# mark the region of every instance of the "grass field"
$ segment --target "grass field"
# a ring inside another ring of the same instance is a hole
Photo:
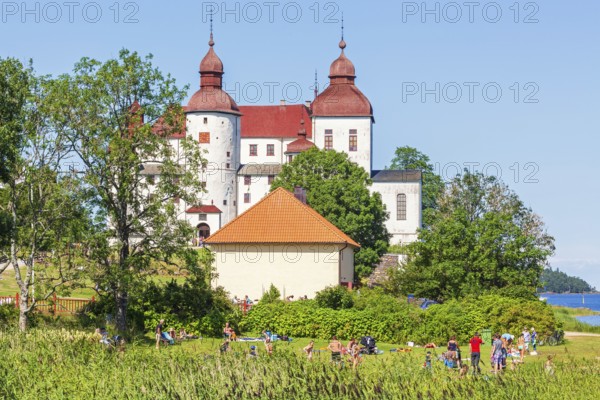
[[[261,351],[258,358],[247,358],[248,343],[233,343],[231,352],[221,355],[218,350],[221,339],[192,340],[156,350],[151,336],[126,346],[123,351],[106,349],[87,333],[58,330],[34,330],[24,335],[13,332],[0,333],[0,353],[5,367],[0,370],[0,399],[11,399],[266,399],[437,399],[458,398],[481,399],[590,399],[600,391],[600,359],[600,340],[596,338],[577,338],[562,346],[540,349],[540,357],[529,357],[518,369],[494,376],[485,368],[482,375],[460,378],[456,370],[449,370],[440,362],[434,362],[431,372],[422,367],[425,349],[417,348],[407,353],[390,353],[388,349],[399,346],[391,344],[377,344],[385,353],[379,356],[365,356],[357,369],[331,364],[328,352],[319,353],[311,363],[300,351],[309,339],[294,340],[291,344],[275,342],[274,355],[266,356],[262,343],[256,343]],[[544,371],[543,361],[548,354],[555,354],[553,372]],[[486,355],[489,347],[483,349],[485,367],[489,367]],[[322,341],[316,341],[317,350],[327,344]]]

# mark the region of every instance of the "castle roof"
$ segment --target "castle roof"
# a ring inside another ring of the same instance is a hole
[[[330,85],[320,94],[317,97],[312,104],[312,112],[313,116],[326,116],[330,117],[345,116],[364,116],[373,117],[373,112],[371,104],[367,98],[354,84],[355,77],[355,69],[353,64],[346,56],[344,52],[346,44],[343,38],[339,44],[341,51],[340,56],[331,64],[329,77],[330,79]]]
[[[208,111],[229,113],[239,115],[239,109],[235,101],[229,94],[222,90],[223,63],[213,50],[214,42],[212,33],[210,33],[209,48],[207,53],[200,63],[200,88],[191,98],[188,103],[186,112]]]
[[[299,119],[310,120],[310,111],[304,104],[292,104],[294,105],[240,106],[239,108],[242,113],[241,122],[241,137],[244,138],[254,137],[259,138],[293,138],[297,137]],[[312,137],[312,128],[310,125],[306,129],[308,138]]]

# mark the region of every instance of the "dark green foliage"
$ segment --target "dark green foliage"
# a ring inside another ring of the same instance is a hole
[[[463,175],[454,179],[439,199],[439,210],[431,210],[434,217],[431,224],[420,232],[418,241],[407,246],[408,262],[394,278],[399,292],[437,300],[441,302],[471,295],[479,295],[493,289],[517,285],[528,287],[533,290],[539,286],[541,273],[548,257],[554,252],[553,238],[547,234],[541,218],[525,207],[515,194],[493,177],[486,177],[481,174],[471,174],[466,171]]]
[[[4,305],[0,305],[0,326],[14,326],[17,324],[19,316],[19,310],[12,304],[8,304]]]
[[[527,300],[518,298],[502,297],[498,295],[486,295],[476,298],[469,297],[459,300],[451,300],[443,304],[432,305],[427,309],[423,323],[419,328],[418,341],[424,341],[431,340],[437,343],[445,343],[451,335],[456,335],[459,342],[465,343],[477,331],[488,329],[501,334],[507,332],[517,336],[525,327],[529,328],[534,327],[540,335],[546,335],[552,333],[557,325],[552,308],[545,303],[538,300]]]
[[[283,169],[272,184],[271,191],[281,186],[292,192],[297,185],[307,190],[307,203],[321,215],[361,245],[361,249],[355,254],[355,277],[361,278],[369,276],[380,257],[386,251],[389,241],[389,235],[385,226],[387,215],[380,194],[368,191],[372,182],[366,171],[361,167],[349,160],[347,154],[313,148],[300,154],[290,163],[283,165]]]
[[[541,278],[544,291],[558,293],[563,293],[567,292],[574,293],[582,293],[595,291],[595,288],[579,277],[570,276],[558,269],[554,270],[551,268],[546,268],[543,273]]]
[[[319,307],[324,308],[330,308],[335,310],[342,309],[352,308],[354,302],[353,297],[351,293],[348,289],[342,286],[338,285],[328,287],[318,292],[315,297],[315,300]]]
[[[431,342],[443,344],[454,334],[463,344],[477,331],[488,328],[501,333],[508,332],[517,334],[525,327],[535,327],[538,332],[544,335],[552,332],[557,324],[551,307],[538,300],[529,300],[491,295],[453,300],[443,304],[431,306],[426,310],[384,293],[382,289],[362,289],[351,294],[355,307],[335,310],[327,306],[323,307],[315,300],[270,304],[258,304],[243,318],[240,326],[244,331],[259,332],[268,327],[274,332],[291,336],[327,339],[334,335],[344,339],[369,335],[378,340],[390,343],[404,343],[410,340],[420,344]]]
[[[279,301],[281,301],[281,294],[279,290],[272,284],[271,284],[268,290],[264,292],[263,296],[261,297],[260,302],[262,304],[273,303]]]

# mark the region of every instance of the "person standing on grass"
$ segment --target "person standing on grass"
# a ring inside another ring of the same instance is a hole
[[[164,319],[161,319],[155,330],[156,342],[156,348],[159,349],[160,345],[160,340],[161,342],[164,326],[163,328],[164,323]]]
[[[531,330],[531,340],[532,342],[533,350],[537,355],[537,338],[538,336],[536,331],[534,327],[532,327]]]
[[[525,350],[529,352],[529,349],[531,341],[531,336],[526,326],[523,331],[524,341],[525,342],[524,347],[525,345],[524,350]]]
[[[265,346],[267,354],[268,356],[272,355],[273,351],[273,345],[270,338],[266,338],[268,339],[265,339]]]
[[[303,349],[306,354],[307,354],[307,358],[309,361],[312,360],[313,357],[314,341],[311,340],[307,346]]]
[[[525,347],[525,343],[526,345],[524,334],[522,333],[519,338],[517,344],[520,355],[520,362],[523,363],[524,359]]]
[[[469,342],[471,355],[471,364],[473,368],[473,374],[477,373],[481,373],[479,365],[481,354],[480,346],[484,343],[480,336],[478,332],[476,332]]]
[[[338,340],[336,336],[334,335],[331,340],[328,346],[328,348],[331,352],[331,361],[335,363],[337,363],[341,362],[341,359],[342,345]]]
[[[500,339],[500,335],[496,333],[493,340],[492,344],[491,355],[491,362],[493,366],[493,371],[496,375],[502,368],[502,342]]]

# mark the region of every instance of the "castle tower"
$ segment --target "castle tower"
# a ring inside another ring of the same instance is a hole
[[[370,175],[372,170],[372,126],[374,122],[372,106],[366,96],[356,87],[354,82],[356,77],[354,65],[346,56],[344,52],[346,45],[342,34],[342,39],[339,44],[342,54],[331,64],[329,73],[330,85],[323,92],[318,95],[312,104],[312,117],[314,141],[317,147],[348,153],[350,160],[362,166]]]
[[[193,225],[199,227],[202,236],[206,236],[206,228],[211,235],[222,226],[237,216],[237,190],[236,173],[240,163],[240,118],[241,114],[235,101],[222,89],[223,63],[215,53],[213,36],[211,28],[208,52],[200,63],[200,89],[193,95],[185,108],[187,127],[187,135],[198,141],[202,149],[207,151],[204,156],[208,161],[207,167],[202,173],[202,179],[205,183],[207,191],[202,198],[204,209],[214,210],[208,214],[200,213],[196,220],[189,220]]]

